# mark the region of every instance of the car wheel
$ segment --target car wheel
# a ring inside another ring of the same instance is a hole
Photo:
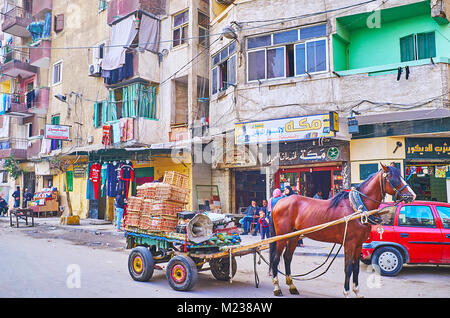
[[[382,247],[377,249],[373,254],[372,259],[372,265],[376,271],[380,273],[383,276],[395,276],[399,273],[403,266],[403,257],[399,250],[393,247]]]

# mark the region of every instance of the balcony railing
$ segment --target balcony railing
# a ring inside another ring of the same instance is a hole
[[[6,158],[12,156],[13,156],[17,159],[26,159],[27,157],[27,150],[28,140],[23,138],[8,138],[4,139],[0,139],[0,158]]]
[[[26,27],[32,22],[31,12],[24,9],[16,6],[9,11],[4,14],[4,21],[2,25],[2,31],[9,34],[20,37],[30,37],[30,34]]]
[[[27,52],[14,49],[10,51],[3,54],[3,60],[4,58],[3,64],[1,67],[1,73],[10,77],[17,78],[15,77],[19,76],[23,78],[27,78],[37,74],[38,71],[37,67],[29,64],[30,56],[28,52]]]

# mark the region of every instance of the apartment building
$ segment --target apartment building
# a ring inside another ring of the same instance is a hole
[[[34,33],[30,26],[36,19],[33,15],[31,20],[17,19],[23,27],[20,34],[17,26],[2,29],[5,33],[14,31],[18,36],[27,37],[20,45],[38,60],[36,68],[41,73],[41,82],[47,86],[47,106],[40,116],[39,146],[35,160],[25,157],[35,175],[33,181],[37,189],[56,187],[61,195],[60,207],[84,218],[113,220],[114,195],[106,191],[108,178],[103,174],[103,182],[91,182],[92,166],[98,164],[105,168],[120,163],[132,168],[133,174],[127,181],[127,195],[132,195],[140,184],[161,179],[167,170],[175,170],[189,175],[192,194],[189,205],[196,204],[195,186],[208,178],[209,166],[201,163],[194,165],[189,150],[198,124],[202,130],[207,123],[209,86],[208,51],[209,3],[203,0],[181,1],[149,0],[122,1],[118,0],[76,1],[53,0],[49,1],[27,1],[24,11],[32,11],[46,3],[48,10],[38,14],[51,22],[50,35],[35,42],[29,40]],[[14,3],[3,10],[10,15],[22,4]]]
[[[225,210],[236,211],[250,204],[250,200],[261,201],[270,196],[273,189],[289,186],[302,195],[312,196],[320,189],[325,199],[343,189],[360,182],[379,169],[379,162],[397,164],[416,190],[426,188],[421,199],[449,201],[449,158],[448,149],[450,133],[449,93],[450,5],[449,1],[321,1],[217,1],[211,1],[211,34],[223,33],[223,37],[210,47],[210,130],[215,142],[212,177],[213,183],[218,184]]]

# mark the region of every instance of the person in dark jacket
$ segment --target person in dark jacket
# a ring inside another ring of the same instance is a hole
[[[29,190],[28,188],[25,188],[25,191],[23,195],[23,207],[26,208],[27,208],[28,204],[28,202],[32,201],[33,197],[33,195]]]
[[[14,199],[14,208],[19,208],[20,206],[20,188],[21,187],[17,186],[16,191],[13,192],[12,196]]]
[[[6,217],[8,210],[8,204],[4,198],[0,195],[0,215],[5,215]]]
[[[125,193],[123,189],[121,192],[121,193],[116,196],[115,201],[116,212],[117,226],[117,230],[120,231],[120,227],[122,218],[124,213],[125,201]]]

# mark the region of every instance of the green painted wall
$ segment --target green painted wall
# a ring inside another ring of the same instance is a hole
[[[380,28],[376,28],[370,29],[365,27],[352,30],[347,29],[343,26],[338,24],[337,33],[333,35],[333,48],[334,70],[339,71],[350,69],[355,69],[388,64],[396,63],[400,62],[400,38],[414,33],[418,33],[435,31],[436,47],[436,57],[450,57],[450,29],[448,24],[444,25],[437,24],[433,18],[428,14],[405,19],[401,19],[386,23],[382,23]],[[343,40],[344,36],[351,42],[346,46]],[[348,58],[346,55],[345,49],[348,49]]]

